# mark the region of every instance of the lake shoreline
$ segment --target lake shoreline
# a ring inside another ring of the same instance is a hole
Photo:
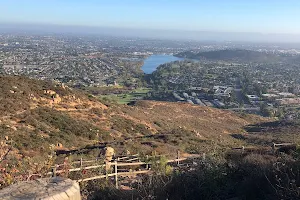
[[[159,66],[166,63],[171,62],[183,60],[185,59],[183,58],[176,57],[172,54],[155,54],[157,55],[152,55],[148,57],[144,60],[144,63],[141,69],[145,74],[150,74],[154,72]]]

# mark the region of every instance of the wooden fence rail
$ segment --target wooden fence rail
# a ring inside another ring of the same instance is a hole
[[[85,163],[89,163],[96,162],[104,158],[105,157],[96,157],[95,159],[91,160],[85,160],[81,159],[76,161],[71,162],[71,164],[76,164]],[[128,159],[130,158],[139,156],[139,154],[136,154],[127,156],[123,155],[115,156],[116,157],[120,160]],[[57,165],[57,166],[61,166],[65,164],[59,164],[61,165]]]
[[[273,150],[277,149],[275,148],[287,147],[296,146],[296,144],[294,143],[273,143],[271,147]],[[233,150],[242,150],[242,152],[246,151],[247,150],[252,150],[256,148],[254,147],[245,147],[244,146],[240,147],[230,148]],[[270,147],[266,147],[269,148],[270,148]]]
[[[55,170],[55,171],[57,174],[67,172],[65,171],[72,172],[84,170],[94,169],[107,166],[105,165],[107,164],[103,164],[99,165],[95,165],[84,167],[73,168],[65,170],[64,169],[60,170]],[[113,165],[122,166],[133,166],[146,165],[153,164],[150,162],[134,162],[130,163],[122,162],[115,162],[117,163],[112,162],[108,164],[111,166],[115,166]],[[190,158],[181,158],[177,159],[172,159],[167,161],[167,163],[170,163],[183,161],[188,159]],[[47,175],[53,175],[53,172],[48,172]],[[159,161],[156,162],[159,163]],[[193,157],[196,158],[198,157]],[[54,166],[53,168],[55,168]]]
[[[71,162],[70,165],[76,164],[80,164],[82,167],[82,164],[89,163],[93,163],[101,161],[101,158],[103,162],[104,158],[105,157],[96,157],[95,159],[91,160],[79,160]],[[127,162],[130,162],[135,160],[139,160],[141,158],[137,157],[140,154],[135,154],[133,155],[117,157],[116,160],[118,161],[122,161],[124,160]],[[145,159],[154,158],[158,158],[163,156],[167,156],[170,154],[164,154],[162,155],[150,156],[146,155]],[[52,166],[52,168],[56,166],[57,167],[61,167],[65,165],[66,164],[58,164],[54,166]],[[137,158],[132,158],[135,157]],[[127,160],[124,159],[129,159]]]
[[[295,145],[297,144],[291,143],[277,143],[279,144],[273,143],[273,147],[272,145],[273,148],[285,146],[290,146]]]
[[[116,187],[118,187],[118,176],[132,176],[138,174],[145,174],[151,172],[150,168],[149,167],[153,162],[149,162],[147,158],[147,162],[127,162],[129,161],[133,161],[138,159],[140,158],[136,158],[127,160],[116,161],[121,159],[117,159],[113,162],[108,162],[105,164],[95,165],[83,167],[82,163],[88,161],[84,161],[80,160],[75,163],[80,163],[80,167],[76,168],[69,169],[65,169],[57,170],[56,167],[59,166],[63,166],[61,165],[57,165],[53,167],[53,171],[46,174],[49,175],[56,176],[56,174],[58,174],[68,172],[72,172],[86,170],[101,168],[106,169],[112,167],[114,167],[114,173],[106,174],[99,175],[88,178],[80,179],[76,181],[81,182],[93,180],[104,178],[112,177],[113,176],[115,177]],[[120,172],[118,171],[118,167],[136,166],[142,166],[140,165],[144,165],[146,166],[146,170],[142,170],[126,172],[127,171]],[[188,158],[179,158],[180,155],[178,151],[177,158],[175,159],[171,159],[167,160],[167,163],[175,163],[179,166],[180,162],[183,161],[194,158],[199,158],[200,156],[199,155],[195,155]],[[154,162],[159,163],[159,161],[154,161]],[[145,157],[149,158],[149,155]],[[158,156],[152,156],[155,157],[160,157]],[[93,161],[89,161],[87,162],[91,162]]]
[[[142,170],[144,171],[139,171],[127,172],[123,172],[113,173],[105,175],[96,176],[88,178],[82,179],[77,180],[77,182],[81,182],[93,180],[100,179],[108,177],[117,176],[132,176],[138,174],[145,174],[151,172],[151,170]]]

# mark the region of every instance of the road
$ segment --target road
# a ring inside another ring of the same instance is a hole
[[[238,111],[242,111],[259,112],[260,110],[260,108],[258,107],[254,107],[250,104],[245,103],[248,102],[248,101],[242,93],[242,88],[240,83],[240,79],[236,79],[235,86],[234,90],[235,94],[237,100],[240,105],[242,104],[244,105],[243,108],[232,108],[227,110]]]
[[[235,87],[234,90],[236,98],[239,103],[240,104],[244,104],[244,106],[247,101],[242,93],[242,88],[240,82],[240,80],[238,79],[236,79]]]

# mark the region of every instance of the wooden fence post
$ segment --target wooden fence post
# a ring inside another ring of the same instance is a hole
[[[56,177],[56,164],[52,169],[52,177]]]
[[[149,161],[149,158],[147,154],[146,157],[146,168],[148,171],[149,167],[149,163],[148,165]]]
[[[105,161],[105,170],[106,180],[108,180],[108,161]]]
[[[116,189],[118,189],[118,172],[117,165],[117,161],[115,161],[115,181]]]
[[[179,163],[180,155],[180,151],[178,149],[177,154],[177,164],[179,167],[180,161]]]

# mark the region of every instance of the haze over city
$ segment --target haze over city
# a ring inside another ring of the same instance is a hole
[[[37,31],[87,33],[99,33],[119,36],[121,31],[123,36],[133,36],[159,38],[184,39],[209,40],[224,41],[222,40],[249,41],[255,41],[300,42],[300,28],[297,21],[300,17],[300,2],[296,0],[285,1],[277,0],[272,1],[266,0],[243,1],[233,0],[225,1],[219,0],[205,1],[189,0],[187,1],[175,0],[171,2],[165,0],[161,1],[157,0],[149,1],[130,0],[126,1],[117,0],[109,1],[101,1],[91,0],[87,1],[73,0],[60,1],[58,0],[49,1],[29,0],[25,1],[17,0],[12,1],[1,1],[2,10],[0,14],[0,30],[9,31],[13,30],[24,31]]]

